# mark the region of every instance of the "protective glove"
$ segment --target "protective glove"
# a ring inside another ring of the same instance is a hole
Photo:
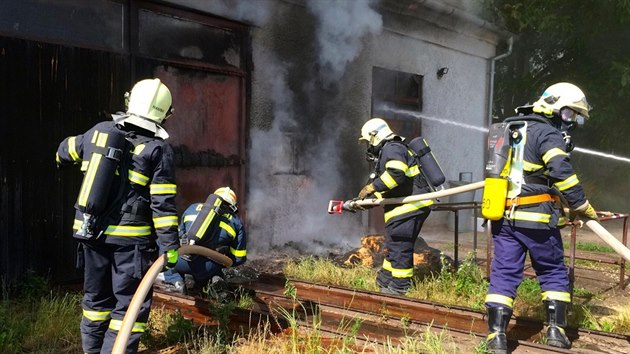
[[[375,192],[374,185],[371,183],[363,187],[363,189],[359,192],[358,197],[360,199],[364,199]]]
[[[358,205],[355,202],[360,199],[356,198],[355,198],[354,199],[347,201],[342,204],[342,209],[350,212],[354,213],[357,211],[361,211],[366,209],[362,206]]]
[[[166,252],[166,262],[164,268],[164,270],[169,270],[175,267],[176,264],[178,259],[178,250],[176,249],[172,249],[167,251]]]
[[[599,221],[598,215],[595,210],[587,200],[585,203],[571,211],[569,215],[570,220],[573,221],[578,215],[581,219],[592,220]]]

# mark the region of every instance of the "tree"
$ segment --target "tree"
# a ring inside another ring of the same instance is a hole
[[[512,54],[497,63],[494,115],[502,118],[512,115],[515,107],[532,102],[551,84],[562,81],[572,82],[582,88],[593,108],[590,119],[584,127],[572,133],[577,147],[630,157],[630,123],[626,106],[630,101],[630,0],[486,0],[486,16],[515,35]],[[630,185],[627,180],[630,173],[630,163],[582,153],[572,152],[572,160],[587,193],[596,206],[603,210],[630,212]]]

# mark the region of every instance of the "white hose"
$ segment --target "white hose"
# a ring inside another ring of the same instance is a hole
[[[630,250],[622,243],[605,229],[600,223],[595,220],[588,220],[585,224],[598,236],[607,244],[612,247],[615,251],[617,253],[627,261],[630,262]]]
[[[162,271],[166,261],[166,255],[162,254],[149,269],[143,278],[130,303],[124,317],[113,347],[112,354],[121,354],[125,353],[128,341],[134,324],[137,318],[139,310],[154,282],[158,275]],[[226,267],[232,266],[232,260],[228,257],[220,253],[205,247],[194,245],[183,245],[178,250],[179,256],[192,254],[204,256],[209,258]]]
[[[466,192],[483,188],[485,184],[485,180],[473,183],[467,184],[460,186],[433,192],[404,197],[380,199],[376,198],[353,201],[354,204],[361,206],[370,206],[392,204],[400,204],[438,198]]]

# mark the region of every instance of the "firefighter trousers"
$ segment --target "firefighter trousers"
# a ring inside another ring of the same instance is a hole
[[[543,293],[543,299],[570,302],[568,273],[564,262],[563,247],[560,232],[557,228],[548,230],[530,229],[514,227],[505,222],[501,223],[492,222],[492,230],[494,247],[488,294],[486,301],[488,307],[505,306],[512,307],[512,301],[515,297],[517,289],[523,279],[525,256],[529,253],[532,266],[535,271]]]
[[[382,268],[378,271],[376,279],[377,284],[381,289],[396,293],[403,294],[411,288],[413,281],[413,260],[414,246],[424,222],[431,211],[427,211],[409,218],[394,221],[386,225],[385,244],[387,251]]]
[[[81,243],[80,249],[82,256],[80,260],[84,267],[84,296],[82,302],[83,316],[81,322],[82,345],[84,353],[111,353],[117,335],[128,307],[143,277],[158,255],[157,247],[153,245],[129,245],[125,246],[106,244]],[[140,337],[144,333],[149,316],[152,294],[152,288],[142,303],[126,349],[126,353],[137,353]]]

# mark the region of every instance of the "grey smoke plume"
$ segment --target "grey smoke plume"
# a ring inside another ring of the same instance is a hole
[[[341,78],[348,64],[357,58],[362,48],[362,40],[366,35],[380,33],[383,24],[381,16],[369,6],[375,1],[371,0],[318,0],[306,2],[308,8],[318,20],[317,39],[320,50],[318,58],[322,71],[322,79],[325,84],[335,82]]]
[[[336,198],[339,190],[347,191],[346,181],[340,176],[339,136],[343,123],[340,100],[344,97],[344,85],[340,81],[349,64],[359,56],[365,36],[380,32],[382,28],[382,17],[372,9],[370,0],[318,0],[305,2],[316,23],[315,29],[318,70],[311,75],[303,75],[308,63],[298,62],[293,66],[279,59],[284,53],[275,53],[273,47],[260,42],[253,42],[253,54],[256,69],[254,87],[262,88],[263,92],[254,92],[252,98],[262,110],[254,110],[252,120],[259,122],[270,122],[266,126],[253,124],[249,154],[249,177],[248,218],[253,247],[260,250],[267,246],[283,246],[287,243],[298,244],[311,253],[331,252],[335,244],[337,252],[344,246],[357,246],[362,232],[361,215],[327,215],[326,210],[329,200]],[[297,76],[303,80],[299,89],[288,85]],[[309,31],[303,27],[299,31]],[[305,96],[309,102],[303,102]]]

